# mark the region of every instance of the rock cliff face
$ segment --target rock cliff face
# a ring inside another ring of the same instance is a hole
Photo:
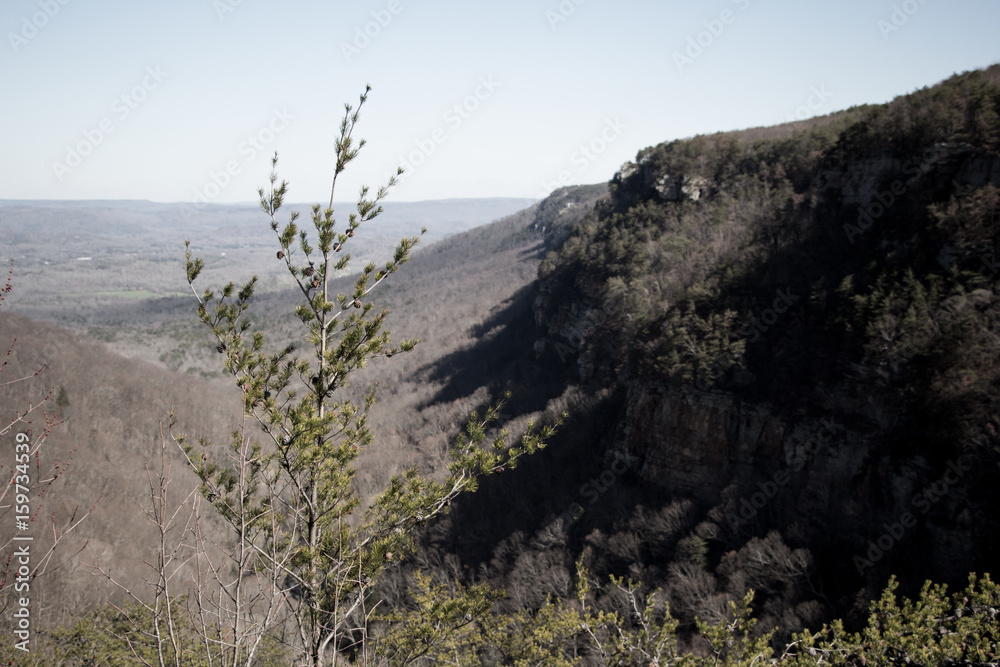
[[[941,142],[921,152],[901,156],[888,152],[853,162],[848,166],[822,170],[815,182],[816,190],[828,197],[838,198],[841,204],[867,206],[880,193],[887,190],[899,197],[911,189],[929,187],[928,174],[935,183],[956,183],[963,186],[980,187],[988,183],[1000,186],[1000,158],[967,144]]]
[[[746,402],[726,393],[635,384],[629,387],[626,412],[620,427],[616,449],[638,463],[642,479],[666,487],[674,496],[695,498],[706,506],[721,531],[752,534],[777,525],[816,546],[827,545],[837,553],[852,553],[856,556],[840,567],[863,574],[879,561],[903,543],[902,553],[916,549],[933,569],[945,576],[960,577],[976,562],[971,555],[990,509],[977,500],[973,470],[966,459],[932,462],[920,458],[894,462],[878,437],[849,428],[838,413],[791,422],[766,405]]]
[[[852,507],[859,500],[857,480],[864,477],[872,458],[871,443],[864,436],[846,427],[836,414],[801,419],[792,423],[765,404],[748,402],[730,394],[687,387],[679,388],[635,383],[629,387],[626,412],[617,446],[625,453],[642,461],[640,475],[646,479],[713,506],[722,500],[721,508],[728,514],[739,516],[742,504],[739,497],[722,497],[745,491],[748,501],[761,484],[778,478],[776,493],[766,493],[770,512],[777,510],[797,520],[820,521],[835,507],[847,517],[858,518]]]
[[[703,500],[715,499],[727,484],[726,479],[759,467],[763,461],[770,467],[783,464],[786,428],[782,420],[772,415],[766,406],[747,404],[723,393],[704,391],[692,387],[674,388],[663,385],[646,385],[635,383],[629,387],[626,412],[620,431],[619,449],[642,462],[639,473],[644,479],[663,484]]]
[[[613,179],[613,183],[620,186],[626,184],[634,188],[652,190],[661,199],[665,201],[698,201],[702,195],[708,192],[709,181],[702,176],[690,174],[657,173],[656,169],[646,165],[640,165],[633,162],[626,162]]]

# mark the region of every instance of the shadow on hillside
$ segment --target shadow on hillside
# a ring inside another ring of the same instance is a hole
[[[437,542],[443,551],[453,553],[473,571],[484,565],[498,582],[519,566],[502,556],[505,551],[532,539],[543,529],[562,518],[568,542],[574,544],[573,553],[581,547],[580,541],[594,529],[613,532],[615,524],[625,520],[634,504],[638,485],[633,471],[627,471],[601,492],[597,503],[590,485],[610,468],[604,452],[622,408],[621,396],[593,396],[580,392],[575,394],[566,420],[544,450],[522,459],[516,469],[482,478],[477,493],[464,495],[455,501],[450,513],[431,529],[430,542]],[[653,493],[662,493],[662,489],[654,488]]]
[[[533,316],[534,285],[530,284],[520,289],[471,329],[473,343],[420,368],[417,372],[429,381],[443,385],[421,408],[441,402],[452,402],[471,395],[484,385],[494,399],[509,390],[512,395],[505,408],[505,412],[517,415],[544,410],[549,400],[561,395],[568,385],[569,377],[565,369],[557,366],[543,364],[535,360],[534,343],[539,334]]]
[[[625,399],[621,393],[597,392],[574,385],[570,366],[535,359],[534,342],[541,334],[534,317],[535,284],[520,289],[470,330],[473,343],[419,369],[419,374],[442,387],[420,407],[468,398],[485,385],[493,401],[506,389],[512,393],[502,412],[501,421],[544,411],[553,402],[567,410],[567,418],[544,450],[523,459],[515,469],[481,478],[479,491],[456,500],[449,515],[429,529],[428,540],[473,568],[483,565],[562,518],[567,539],[574,543],[574,552],[583,546],[581,541],[594,530],[611,534],[617,525],[627,520],[636,503],[662,504],[667,495],[661,487],[640,484],[634,470],[617,471],[609,488],[595,487],[595,480],[609,476],[608,444],[620,419]],[[490,573],[500,576],[516,566],[513,562],[491,563]],[[488,406],[478,406],[480,413]]]

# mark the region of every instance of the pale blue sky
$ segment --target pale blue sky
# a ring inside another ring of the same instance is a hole
[[[4,0],[0,12],[4,157],[0,164],[0,199],[147,199],[157,201],[251,202],[268,175],[268,156],[276,149],[281,153],[280,175],[291,182],[293,202],[327,200],[334,140],[344,101],[355,102],[367,82],[374,86],[357,131],[369,144],[338,186],[338,200],[352,199],[361,183],[377,186],[402,159],[418,164],[391,196],[397,200],[501,196],[540,197],[561,183],[604,182],[642,147],[699,133],[774,124],[798,113],[826,113],[861,103],[880,103],[960,72],[1000,61],[1000,3],[995,0],[713,0],[709,2],[647,2],[636,0],[511,0],[505,2],[388,0],[348,2],[237,0]],[[690,47],[689,39],[702,42],[701,53]],[[369,42],[355,40],[368,26]]]

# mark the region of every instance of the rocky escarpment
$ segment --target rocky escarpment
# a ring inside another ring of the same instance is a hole
[[[887,190],[897,197],[905,195],[908,190],[923,190],[939,185],[978,188],[990,183],[1000,186],[1000,157],[969,144],[954,142],[939,142],[920,151],[901,154],[897,151],[884,151],[880,154],[868,156],[847,166],[840,165],[823,169],[816,178],[816,190],[826,197],[836,198],[844,206],[858,205],[866,206]]]
[[[947,577],[960,577],[978,564],[977,528],[992,522],[976,488],[989,481],[962,459],[934,463],[922,457],[896,462],[885,449],[878,433],[852,428],[853,417],[832,410],[823,415],[789,419],[772,406],[745,401],[729,393],[635,383],[629,386],[625,412],[613,450],[636,462],[642,480],[667,487],[676,496],[696,499],[706,507],[719,532],[734,540],[764,533],[776,526],[805,542],[821,557],[824,549],[851,556],[836,563],[833,571],[846,571],[848,576],[874,574],[876,564],[896,563],[917,549],[933,570]]]
[[[570,235],[560,255],[543,263],[534,304],[537,358],[561,365],[583,386],[614,387],[623,399],[607,457],[632,461],[640,479],[676,498],[693,499],[705,508],[706,530],[725,551],[774,529],[821,560],[824,577],[871,584],[893,572],[911,576],[959,579],[994,562],[1000,543],[1000,494],[992,481],[1000,470],[1000,419],[995,418],[1000,375],[993,360],[1000,341],[1000,274],[996,260],[1000,239],[995,223],[1000,177],[996,132],[981,125],[962,92],[933,98],[939,116],[965,119],[948,126],[923,125],[929,102],[905,100],[865,113],[849,127],[754,144],[716,135],[644,149],[610,182],[610,200],[585,229]],[[781,293],[794,294],[794,307],[772,305]]]
[[[698,201],[702,195],[708,193],[710,184],[709,180],[697,174],[658,172],[644,163],[626,162],[615,175],[612,182],[614,186],[630,189],[640,193],[647,191],[664,201],[676,202],[683,201]]]

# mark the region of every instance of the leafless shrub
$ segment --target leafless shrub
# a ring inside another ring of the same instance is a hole
[[[730,592],[738,596],[747,588],[772,594],[781,593],[806,581],[813,565],[811,556],[806,549],[791,549],[786,545],[777,531],[771,530],[765,538],[752,537],[739,551],[726,554],[723,558],[717,571],[722,576],[729,578],[739,589],[730,587]]]
[[[45,407],[55,390],[51,386],[48,391],[15,410],[12,416],[0,415],[0,441],[9,446],[2,451],[11,452],[0,461],[0,520],[11,532],[0,541],[0,611],[3,615],[4,630],[6,637],[17,637],[27,651],[42,619],[44,602],[50,597],[40,579],[66,566],[87,544],[80,545],[64,556],[57,557],[57,550],[71,533],[93,512],[93,505],[85,510],[77,506],[62,508],[58,494],[65,484],[55,485],[71,466],[74,452],[60,460],[54,460],[45,450],[45,440],[62,421]],[[5,390],[38,377],[46,370],[45,364],[26,370],[12,363],[17,339],[10,341],[0,367],[0,388]],[[0,289],[0,306],[12,289],[13,262],[6,283]],[[12,619],[15,604],[29,625],[15,624]],[[3,374],[13,369],[16,377],[7,379]],[[32,600],[28,607],[20,600]],[[14,626],[23,634],[14,635]]]
[[[681,617],[690,621],[696,617],[706,622],[716,623],[725,619],[730,598],[718,590],[716,577],[694,563],[671,563],[668,569],[669,579],[666,589],[670,597],[671,606]]]

